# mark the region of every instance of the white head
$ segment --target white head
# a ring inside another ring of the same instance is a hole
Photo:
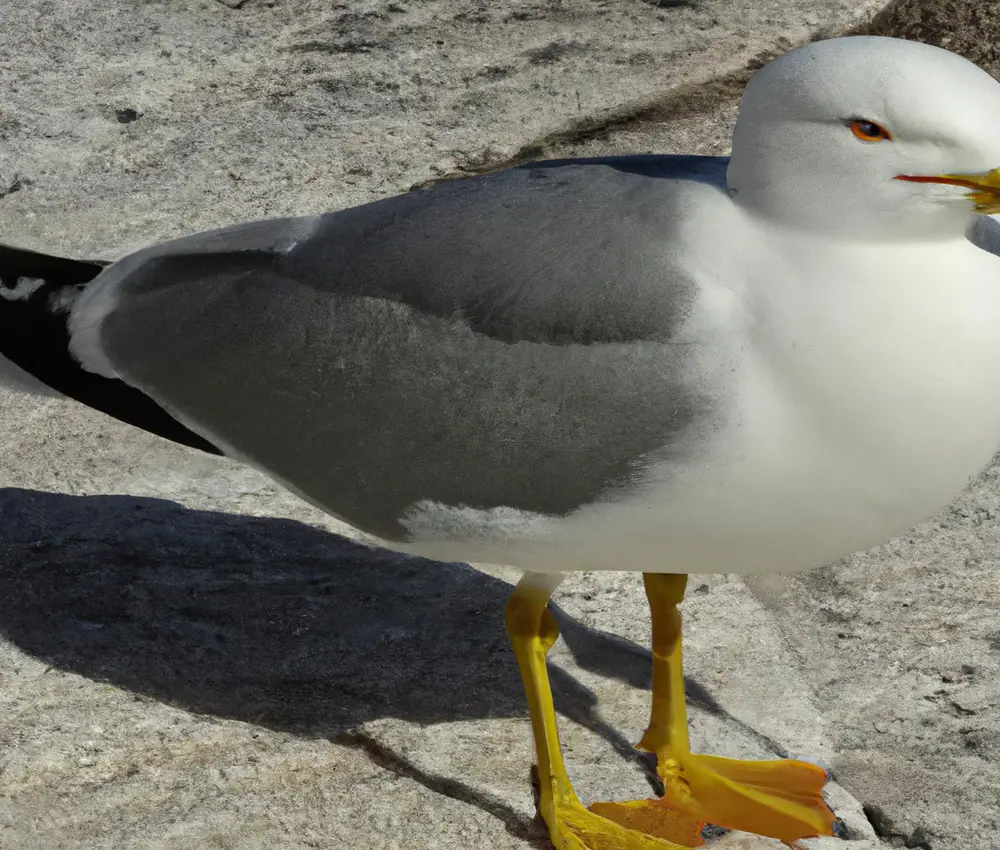
[[[737,205],[793,226],[874,238],[952,237],[967,231],[976,212],[969,190],[979,191],[980,211],[1000,212],[1000,191],[991,185],[999,176],[985,174],[1000,166],[1000,84],[977,66],[946,50],[914,42],[878,37],[847,37],[818,42],[794,50],[770,62],[753,77],[743,94],[727,177]],[[902,178],[926,178],[921,183]]]

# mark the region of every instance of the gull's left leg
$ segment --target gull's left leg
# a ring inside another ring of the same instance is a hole
[[[559,581],[558,577],[527,574],[518,585],[505,608],[505,624],[524,685],[536,748],[539,780],[539,810],[546,823],[555,850],[682,850],[700,842],[700,826],[681,813],[664,810],[657,801],[621,805],[627,810],[608,817],[584,808],[574,792],[564,765],[559,743],[551,691],[546,666],[546,654],[559,635],[555,620],[546,608],[550,594]]]
[[[685,575],[643,574],[652,617],[653,691],[650,725],[637,747],[657,755],[658,770],[665,787],[664,803],[687,814],[722,827],[756,833],[789,843],[798,839],[819,835],[831,835],[835,817],[822,798],[822,790],[827,778],[824,770],[810,763],[794,760],[739,760],[690,753],[681,652],[681,617],[677,607],[683,598],[687,580]]]

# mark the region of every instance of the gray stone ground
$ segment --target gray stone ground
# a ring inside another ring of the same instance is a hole
[[[521,690],[502,630],[500,613],[513,576],[506,570],[428,563],[361,546],[351,532],[250,470],[167,444],[71,403],[4,393],[0,397],[0,842],[2,850],[250,848],[544,848],[527,781],[532,752]],[[402,191],[416,183],[537,156],[632,151],[724,153],[740,86],[760,59],[811,37],[867,27],[882,2],[565,0],[490,3],[471,0],[331,3],[319,0],[175,0],[167,2],[24,0],[4,5],[0,41],[0,239],[38,249],[113,258],[149,241],[245,219],[339,207]],[[949,508],[913,532],[836,566],[791,577],[694,576],[684,611],[693,743],[729,755],[803,754],[826,761],[838,780],[831,790],[849,840],[815,843],[855,850],[892,846],[953,850],[1000,847],[1000,592],[997,576],[1000,467],[993,467]],[[648,796],[649,786],[629,747],[643,728],[648,702],[647,614],[637,575],[575,575],[557,595],[565,639],[555,647],[553,669],[570,769],[586,800]],[[897,2],[875,22],[879,30],[944,43],[989,65],[998,25],[971,2]],[[714,842],[718,848],[777,848],[777,844],[730,834]]]

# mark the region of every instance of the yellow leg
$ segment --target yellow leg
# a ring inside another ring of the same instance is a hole
[[[652,617],[653,691],[650,725],[637,747],[657,755],[658,770],[665,787],[664,803],[691,816],[726,828],[743,830],[789,842],[817,835],[831,835],[835,817],[821,797],[826,775],[822,769],[809,763],[796,760],[744,761],[690,753],[682,667],[681,618],[677,608],[685,593],[686,575],[643,574]]]
[[[516,588],[505,609],[505,624],[524,684],[536,748],[540,786],[539,809],[547,825],[555,850],[682,850],[700,843],[700,825],[682,815],[670,812],[655,802],[640,801],[624,804],[613,820],[587,810],[577,798],[566,772],[560,749],[550,686],[546,666],[546,655],[558,636],[558,626],[546,607],[551,589],[529,575]],[[621,821],[631,821],[638,829],[623,825]]]

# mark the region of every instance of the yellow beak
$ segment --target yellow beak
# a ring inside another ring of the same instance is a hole
[[[969,190],[966,195],[973,203],[976,212],[984,214],[1000,214],[1000,167],[987,172],[972,174],[950,174],[935,176],[897,175],[896,179],[910,182],[948,184],[963,187]]]

